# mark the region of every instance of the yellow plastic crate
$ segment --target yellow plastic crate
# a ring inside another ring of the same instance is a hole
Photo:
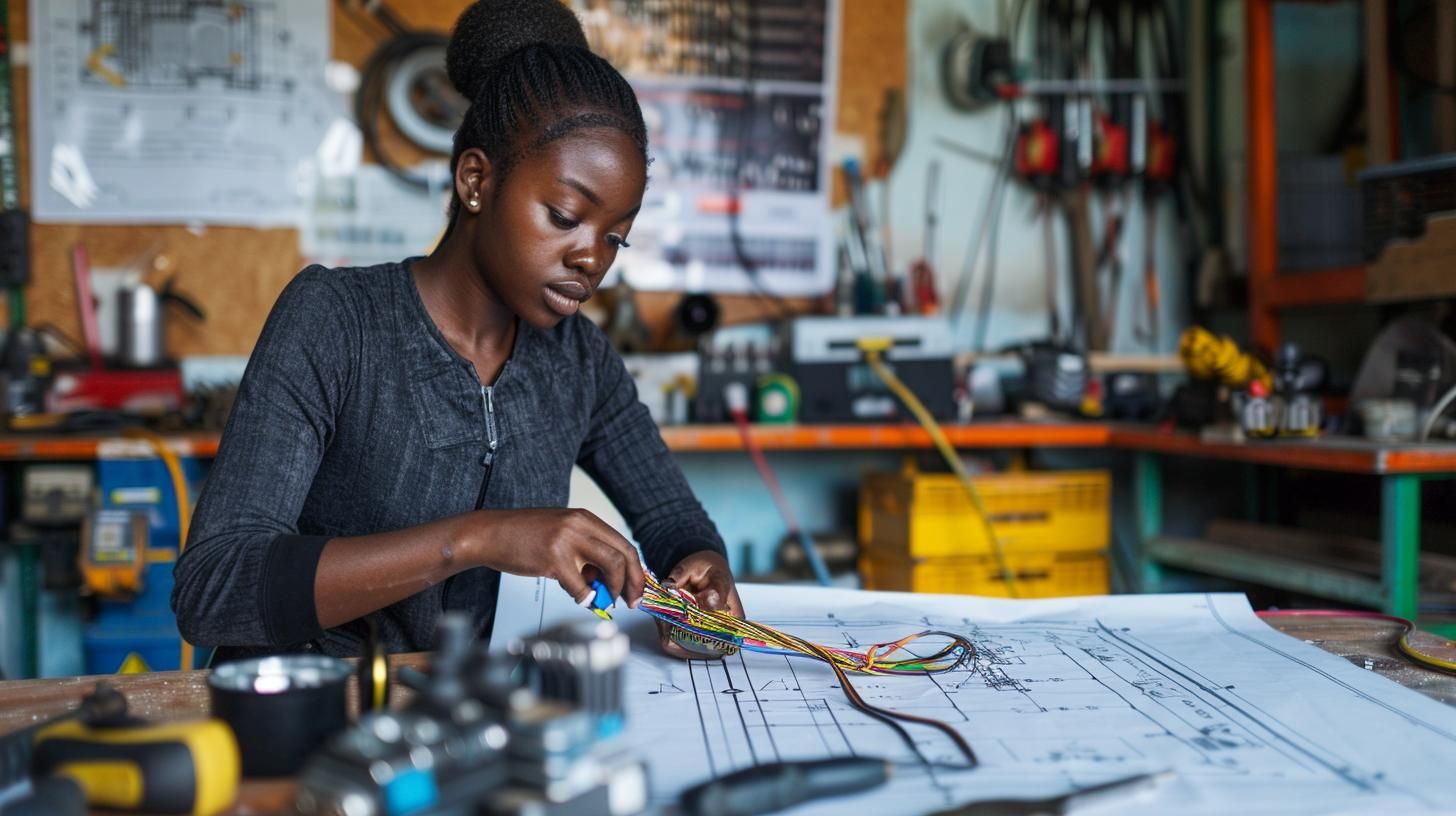
[[[921,560],[860,558],[860,570],[866,589],[1007,597],[1011,596],[993,555],[925,559]],[[1065,551],[1053,553],[1020,553],[1007,555],[1007,567],[1014,577],[1017,598],[1034,598],[1107,594],[1109,590],[1108,562],[1105,553]]]
[[[1105,471],[1055,471],[979,475],[972,478],[1005,554],[1105,551],[1110,541],[1110,474]],[[860,499],[860,551],[880,557],[900,560],[990,555],[995,552],[963,486],[953,474],[869,473],[862,483]]]

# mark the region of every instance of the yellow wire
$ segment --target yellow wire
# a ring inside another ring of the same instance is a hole
[[[179,558],[185,547],[189,531],[190,517],[190,507],[188,491],[180,460],[171,449],[164,438],[148,429],[137,427],[130,427],[124,430],[126,436],[148,442],[168,471],[174,491],[178,513],[179,542],[178,553]],[[192,668],[194,647],[183,638],[181,648],[180,668],[185,671]]]
[[[1014,576],[1007,563],[1003,547],[993,527],[979,492],[954,449],[938,424],[920,400],[883,362],[881,350],[870,343],[861,340],[861,347],[871,368],[884,383],[906,406],[929,435],[943,458],[962,484],[983,526],[1010,598],[1019,598]]]
[[[1442,669],[1451,672],[1456,672],[1456,662],[1443,659],[1417,649],[1410,641],[1410,636],[1413,630],[1413,624],[1398,642],[1398,649],[1409,658],[1418,663]]]

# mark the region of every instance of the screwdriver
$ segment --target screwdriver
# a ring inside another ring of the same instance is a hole
[[[892,767],[886,760],[869,758],[837,758],[825,760],[771,763],[750,767],[707,782],[685,791],[680,800],[683,810],[690,816],[747,816],[774,812],[813,800],[861,792],[878,787],[889,779]]]
[[[52,776],[69,778],[81,787],[88,805],[113,809],[210,816],[229,808],[236,796],[240,774],[240,759],[236,740],[229,726],[216,719],[151,724],[125,715],[125,698],[105,684],[98,684],[97,691],[83,699],[79,712],[2,739],[30,739],[31,771],[37,778]]]

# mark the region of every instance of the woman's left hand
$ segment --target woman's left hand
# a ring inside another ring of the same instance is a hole
[[[729,565],[725,557],[713,551],[700,551],[683,558],[664,581],[687,591],[706,609],[726,611],[737,617],[744,617],[744,612]],[[684,659],[704,659],[704,654],[690,652],[669,638],[670,626],[659,619],[657,623],[662,648],[668,655]]]

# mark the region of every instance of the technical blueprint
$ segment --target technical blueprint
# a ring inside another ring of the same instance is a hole
[[[299,219],[301,203],[298,191],[338,105],[324,83],[329,51],[328,0],[31,0],[31,144],[35,218],[40,221],[113,222],[201,222],[247,224],[293,224]]]
[[[1456,759],[1456,711],[1271,628],[1256,618],[1244,597],[1237,594],[1130,596],[1014,601],[968,597],[747,585],[740,588],[749,617],[824,644],[858,648],[931,628],[967,635],[978,651],[973,664],[944,674],[924,677],[852,676],[855,686],[870,704],[945,720],[970,741],[982,764],[973,772],[925,768],[890,728],[854,710],[828,668],[811,660],[747,653],[719,662],[673,660],[655,649],[655,628],[647,616],[619,604],[613,615],[634,640],[627,695],[628,735],[650,763],[655,800],[666,805],[684,788],[753,763],[856,755],[882,757],[900,763],[890,784],[853,799],[856,812],[926,813],[981,799],[1043,797],[1142,772],[1173,771],[1171,779],[1137,798],[1101,806],[1119,813],[1451,813],[1450,774]],[[492,642],[494,649],[558,621],[585,615],[552,581],[504,576]],[[908,724],[922,754],[932,763],[963,763],[953,744],[933,729]],[[794,814],[844,813],[845,801],[825,800],[792,810]]]

